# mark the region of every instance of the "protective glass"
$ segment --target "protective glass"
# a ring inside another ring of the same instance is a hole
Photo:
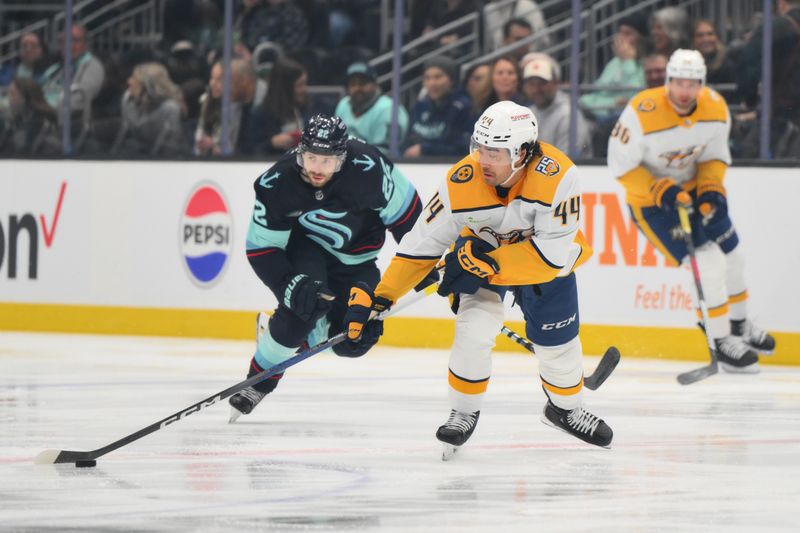
[[[493,148],[479,143],[474,140],[471,140],[470,149],[470,155],[473,161],[477,163],[481,163],[493,165],[511,165],[511,154],[508,149],[502,148]]]

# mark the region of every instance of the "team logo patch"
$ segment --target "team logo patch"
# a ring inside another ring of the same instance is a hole
[[[491,243],[492,238],[496,242],[495,246],[500,246],[518,243],[530,237],[534,234],[534,227],[532,226],[526,229],[515,229],[506,233],[499,233],[490,227],[486,226],[481,228],[476,232],[479,234],[488,234],[491,238],[486,240]]]
[[[682,169],[691,164],[701,155],[705,148],[705,146],[694,145],[680,150],[671,151],[660,154],[658,158],[664,158],[667,162],[667,167],[672,168]]]
[[[641,101],[637,109],[642,112],[650,112],[656,109],[656,105],[653,99],[648,98]]]
[[[535,170],[543,175],[551,177],[557,175],[560,171],[560,165],[554,160],[544,155],[536,166]]]
[[[180,223],[180,250],[186,270],[192,282],[201,287],[209,287],[219,281],[231,255],[232,249],[232,217],[227,203],[219,187],[212,183],[207,182],[197,185],[190,193],[182,212]]]
[[[451,175],[450,180],[455,183],[465,183],[471,180],[474,174],[473,169],[471,165],[462,165]]]

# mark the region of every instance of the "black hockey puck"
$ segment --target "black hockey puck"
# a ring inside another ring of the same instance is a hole
[[[87,460],[83,461],[76,461],[75,465],[77,468],[94,467],[95,467],[97,463],[96,460]]]

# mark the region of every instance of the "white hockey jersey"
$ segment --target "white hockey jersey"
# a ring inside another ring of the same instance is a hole
[[[489,277],[490,283],[496,285],[524,285],[549,282],[558,276],[565,276],[591,256],[592,251],[579,229],[581,205],[577,168],[567,156],[550,144],[540,143],[542,154],[534,158],[524,170],[525,174],[504,196],[499,195],[497,189],[484,181],[481,167],[468,156],[452,167],[436,193],[428,203],[412,229],[403,237],[396,254],[375,291],[376,295],[395,301],[422,280],[460,235],[477,236],[497,248],[488,254],[499,264],[499,272]]]
[[[700,185],[702,190],[716,190],[724,194],[722,182],[731,158],[728,143],[731,122],[728,108],[722,96],[705,86],[698,95],[696,109],[686,117],[678,115],[668,100],[664,86],[639,92],[627,105],[614,128],[608,144],[608,165],[612,173],[626,187],[628,203],[638,207],[647,207],[656,204],[651,188],[657,179],[668,177],[689,191]]]

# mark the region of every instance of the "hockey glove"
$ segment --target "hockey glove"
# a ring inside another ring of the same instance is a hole
[[[722,218],[727,214],[727,201],[724,195],[717,191],[707,191],[699,194],[697,201],[698,209],[703,216],[705,224],[712,224]]]
[[[438,294],[444,296],[454,293],[473,294],[486,282],[488,277],[499,272],[499,267],[496,261],[487,254],[495,248],[483,240],[471,238],[456,244],[456,249],[445,256],[445,263],[443,279],[439,286]]]
[[[376,297],[372,289],[365,282],[359,282],[351,288],[348,306],[344,319],[344,323],[347,330],[347,342],[351,344],[360,344],[368,349],[377,343],[383,332],[383,320],[370,320],[370,316],[373,311],[380,313],[390,308],[393,302],[383,297]]]
[[[690,195],[686,192],[670,178],[665,178],[656,181],[651,187],[650,191],[657,206],[668,212],[674,212],[680,204],[690,210],[692,202]]]
[[[298,274],[289,281],[284,290],[283,299],[283,304],[293,312],[297,317],[306,322],[313,322],[326,315],[331,308],[335,295],[320,281],[312,280],[307,274]]]

